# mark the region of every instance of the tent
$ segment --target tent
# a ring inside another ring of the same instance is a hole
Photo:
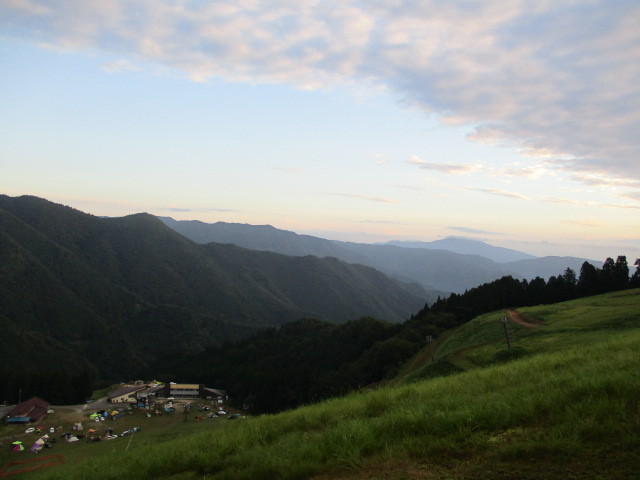
[[[24,446],[23,446],[21,441],[15,441],[11,443],[13,444],[12,450],[16,452],[22,451],[24,450]]]
[[[42,438],[38,438],[40,439],[36,440],[32,447],[31,446],[30,451],[34,453],[38,453],[43,447],[44,443],[45,445],[45,440]]]

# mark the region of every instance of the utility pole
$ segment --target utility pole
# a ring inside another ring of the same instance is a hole
[[[505,316],[503,316],[501,320],[501,321],[503,325],[506,339],[509,350],[511,348],[509,335],[507,327],[507,317]]]
[[[435,363],[435,361],[433,353],[433,348],[432,343],[433,345],[434,337],[431,335],[429,335],[425,337],[426,339],[426,341],[429,347],[429,350],[432,361],[432,363]]]

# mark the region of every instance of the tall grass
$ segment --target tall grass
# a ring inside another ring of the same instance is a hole
[[[74,479],[130,478],[132,471],[137,479],[179,478],[238,479],[301,479],[328,472],[353,471],[389,458],[438,463],[442,458],[467,459],[482,455],[503,461],[522,455],[570,456],[608,441],[615,441],[622,449],[631,450],[640,436],[640,373],[638,366],[640,330],[630,330],[597,342],[524,358],[504,364],[395,388],[356,394],[273,416],[266,416],[228,423],[225,428],[151,446],[146,450],[94,459],[76,466],[59,468],[44,473],[42,477]]]

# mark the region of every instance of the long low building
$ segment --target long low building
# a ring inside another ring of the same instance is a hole
[[[155,392],[157,397],[183,399],[209,398],[219,400],[219,399],[226,400],[226,392],[216,389],[208,388],[204,385],[200,384],[189,384],[167,383]]]
[[[137,386],[128,386],[108,392],[108,401],[112,403],[136,403],[138,399],[137,394],[147,388],[146,386],[135,385]]]
[[[201,384],[188,384],[167,383],[159,385],[139,385],[123,386],[122,388],[111,391],[108,395],[108,400],[113,403],[136,403],[140,401],[146,402],[146,397],[185,399],[210,399],[220,401],[224,401],[228,398],[226,392],[222,390],[209,388]]]

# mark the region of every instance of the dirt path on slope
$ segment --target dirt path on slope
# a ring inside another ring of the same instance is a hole
[[[530,328],[537,327],[543,325],[545,321],[538,319],[527,313],[522,314],[514,310],[507,310],[507,315],[510,321],[517,324]]]

